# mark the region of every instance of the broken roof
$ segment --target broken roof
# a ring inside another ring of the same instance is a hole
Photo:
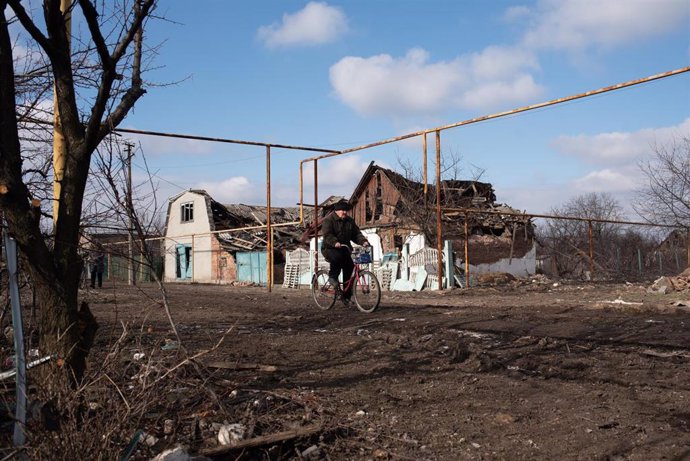
[[[494,203],[496,199],[492,184],[473,180],[453,180],[441,180],[441,200],[444,206],[455,207],[472,207],[480,203]],[[372,177],[378,172],[385,175],[398,190],[405,201],[411,204],[417,202],[424,189],[424,184],[407,178],[395,171],[378,166],[372,161],[365,172],[351,195],[350,202],[354,203],[368,185]],[[427,184],[427,190],[431,191],[435,190],[435,184]],[[431,192],[429,196],[433,198],[432,202],[435,202],[435,193]]]

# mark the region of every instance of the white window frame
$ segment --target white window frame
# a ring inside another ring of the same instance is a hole
[[[194,222],[194,202],[185,202],[180,205],[180,222],[183,223]]]

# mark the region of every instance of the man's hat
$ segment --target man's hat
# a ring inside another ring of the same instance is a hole
[[[334,210],[338,211],[339,210],[344,210],[346,211],[351,209],[349,202],[345,200],[341,200],[334,205]]]

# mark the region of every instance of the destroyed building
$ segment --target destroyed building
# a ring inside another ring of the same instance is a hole
[[[445,180],[441,182],[440,198],[442,207],[457,210],[444,212],[442,216],[442,239],[451,241],[456,262],[465,263],[465,239],[468,238],[468,258],[470,269],[477,272],[498,271],[524,276],[534,274],[536,249],[533,222],[509,206],[496,203],[496,196],[491,184],[472,180]],[[437,230],[436,207],[436,186],[430,183],[425,187],[423,183],[411,180],[393,171],[376,165],[372,162],[366,170],[349,200],[353,206],[352,215],[362,230],[379,237],[382,253],[401,253],[402,247],[414,236],[422,237],[426,246],[435,246]]]
[[[267,236],[266,229],[266,207],[240,204],[222,204],[216,201],[205,190],[188,190],[170,199],[167,212],[165,234],[165,280],[210,283],[227,283],[239,281],[251,283],[266,284],[266,267]],[[298,207],[271,207],[271,221],[273,233],[274,263],[279,266],[283,262],[285,250],[297,247],[303,230],[297,225],[300,219]]]

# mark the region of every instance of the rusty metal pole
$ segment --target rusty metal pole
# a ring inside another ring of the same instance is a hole
[[[61,190],[61,183],[63,179],[66,159],[66,147],[61,125],[58,99],[57,94],[57,87],[54,83],[54,109],[53,132],[54,136],[53,143],[53,158],[54,180],[53,222],[55,227],[57,225]],[[68,52],[71,44],[71,10],[72,0],[61,0],[60,5],[60,9],[63,15],[68,44]]]
[[[427,154],[427,134],[426,131],[423,135],[423,174],[424,192],[423,190],[424,196],[424,207],[426,211],[428,204],[428,177]]]
[[[303,161],[300,161],[299,176],[300,199],[300,221],[299,219],[300,224],[304,224],[304,212],[303,208],[304,202],[303,179]]]
[[[314,264],[314,275],[318,270],[318,259],[319,261],[318,252],[318,232],[319,234],[318,225],[318,163],[317,165],[318,160],[314,158],[314,214],[313,218],[314,232],[315,249]]]
[[[442,241],[443,243],[441,212],[441,167],[440,163],[441,161],[440,130],[436,130],[436,213],[437,235],[437,261],[438,289],[442,290],[442,270],[443,266],[442,257]]]
[[[273,244],[271,222],[271,168],[270,159],[271,151],[270,146],[266,146],[266,224],[267,246],[267,257],[266,261],[267,267],[267,288],[270,293],[272,289],[273,277]]]
[[[468,216],[468,212],[465,213],[464,228],[465,239],[464,246],[465,268],[465,288],[469,288],[470,269],[469,268],[469,233]]]
[[[592,221],[588,219],[588,227],[589,249],[590,271],[590,279],[593,278],[594,270],[593,247],[593,236]]]

